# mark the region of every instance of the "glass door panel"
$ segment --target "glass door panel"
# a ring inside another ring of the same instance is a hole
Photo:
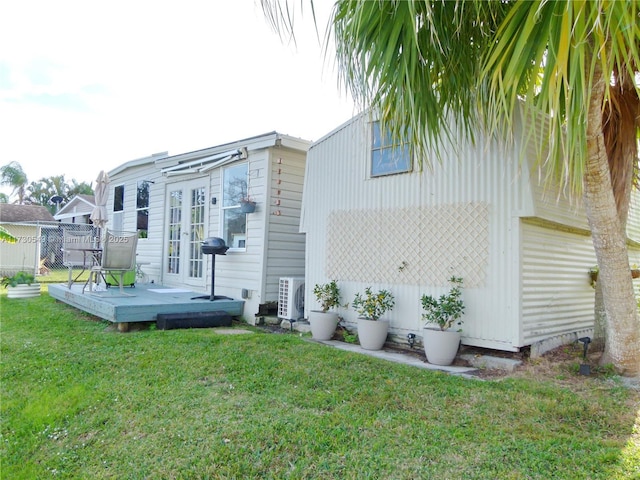
[[[205,231],[205,209],[206,205],[205,198],[205,189],[203,186],[191,189],[190,194],[190,212],[189,257],[188,261],[189,267],[189,277],[193,279],[202,279],[204,274],[204,264],[201,246],[204,239]]]
[[[201,288],[205,287],[206,275],[206,262],[201,250],[201,245],[207,231],[207,191],[204,180],[200,180],[169,185],[167,192],[168,201],[167,210],[167,224],[165,268],[165,275],[166,283],[178,286]]]

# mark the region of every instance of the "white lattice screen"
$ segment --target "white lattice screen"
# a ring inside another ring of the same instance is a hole
[[[444,286],[452,275],[463,277],[465,286],[471,288],[484,285],[488,260],[489,240],[488,221],[488,206],[484,203],[469,203],[432,207],[379,210],[356,210],[332,212],[328,218],[326,269],[326,277],[340,280],[379,283],[415,284]]]

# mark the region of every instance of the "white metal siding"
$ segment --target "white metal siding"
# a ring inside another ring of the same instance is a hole
[[[529,178],[528,187],[531,191],[531,198],[533,202],[533,212],[521,212],[520,217],[535,217],[567,226],[588,230],[588,224],[580,195],[571,194],[569,189],[558,186],[557,182],[546,179],[542,164],[546,159],[547,149],[538,153],[536,142],[531,139],[527,146],[526,160],[523,164],[527,167],[526,173]],[[533,132],[540,138],[548,138],[548,117],[541,113],[533,123],[528,119],[521,120],[519,124],[521,129],[518,134],[528,138]]]
[[[123,229],[136,230],[135,206],[137,180],[149,180],[155,182],[151,185],[149,237],[138,242],[138,260],[151,264],[143,267],[153,280],[163,282],[163,267],[166,248],[164,237],[166,233],[166,190],[170,184],[202,179],[207,187],[207,236],[221,237],[221,173],[224,165],[209,170],[204,177],[202,173],[178,174],[166,177],[161,174],[161,169],[176,166],[180,162],[189,162],[207,158],[231,150],[246,149],[247,158],[236,161],[248,163],[248,193],[257,203],[256,212],[247,215],[246,251],[229,251],[226,256],[216,256],[215,293],[240,299],[245,288],[248,292],[244,310],[247,321],[252,321],[260,303],[277,299],[278,280],[280,275],[304,275],[304,235],[299,233],[299,217],[305,158],[308,141],[273,132],[231,143],[171,157],[161,154],[128,162],[110,172],[111,178],[108,205],[110,219],[113,225],[113,186],[125,185]],[[208,292],[211,286],[211,259],[205,255],[206,267],[202,290]],[[272,215],[274,207],[271,203],[274,196],[281,198],[281,216]],[[281,179],[280,194],[276,194],[272,182]],[[283,158],[282,166],[271,163],[278,158]],[[214,205],[210,202],[213,196],[220,200]]]
[[[137,255],[137,261],[145,264],[142,268],[151,280],[158,282],[162,279],[161,267],[162,261],[164,227],[165,193],[164,180],[153,161],[121,171],[110,177],[108,192],[107,209],[109,213],[109,220],[105,228],[113,228],[113,215],[114,187],[118,185],[124,185],[124,208],[122,229],[126,231],[136,231],[137,223],[136,207],[137,189],[138,181],[146,180],[151,182],[150,187],[149,210],[148,238],[138,238]]]
[[[270,165],[268,205],[266,211],[268,228],[265,253],[266,259],[264,301],[273,301],[277,299],[279,288],[279,278],[284,277],[303,277],[305,269],[305,235],[300,232],[300,217],[305,169],[306,155],[301,153],[282,148],[277,148],[270,151]]]
[[[533,197],[535,205],[535,217],[558,223],[564,225],[587,230],[589,229],[585,212],[580,198],[563,195],[558,195],[557,190],[551,187],[545,188],[537,174],[532,174],[532,180],[531,184],[533,192]]]
[[[240,298],[242,289],[248,290],[250,297],[245,300],[245,317],[250,323],[260,304],[277,300],[279,278],[285,276],[304,276],[304,235],[299,233],[299,220],[305,157],[303,153],[275,147],[248,152],[249,195],[257,202],[256,212],[247,215],[247,238],[245,251],[229,251],[226,256],[218,256],[216,260],[216,294]],[[210,210],[210,236],[220,236],[220,208],[212,206]],[[212,171],[211,195],[220,197],[220,170]],[[274,203],[280,199],[280,206]],[[206,286],[210,289],[210,280]]]
[[[640,242],[640,191],[634,189],[631,194],[630,209],[627,222],[627,234],[629,238],[637,242]]]
[[[588,271],[595,263],[595,254],[590,236],[549,229],[541,226],[523,223],[522,292],[522,338],[521,345],[528,345],[547,338],[593,327],[594,315],[594,291],[590,284]]]
[[[444,262],[451,262],[453,275],[458,264],[470,268],[469,255],[480,256],[474,245],[458,248],[458,252],[430,251],[420,239],[428,233],[428,226],[419,223],[440,209],[458,214],[471,204],[486,206],[488,212],[487,261],[482,281],[463,290],[467,308],[463,320],[463,344],[511,350],[566,332],[588,328],[593,322],[593,292],[587,280],[587,269],[596,262],[585,216],[579,202],[544,188],[537,173],[535,153],[532,149],[521,159],[518,142],[509,149],[478,137],[476,148],[459,141],[456,149],[442,145],[441,156],[445,163],[421,172],[369,179],[369,116],[363,114],[344,124],[312,145],[307,157],[301,229],[307,235],[306,272],[307,312],[316,307],[312,292],[315,284],[337,279],[343,295],[342,302],[351,302],[355,294],[370,285],[391,290],[396,298],[396,307],[388,316],[392,334],[404,339],[409,331],[420,335],[422,325],[419,298],[424,293],[441,294],[449,288],[442,282],[442,271],[433,273],[424,257],[445,254]],[[333,261],[336,248],[345,248],[344,258],[357,258],[357,270]],[[640,235],[640,208],[630,214],[629,230],[633,239]],[[342,308],[340,312],[349,324],[355,322],[356,312]],[[358,223],[360,229],[334,227],[336,217],[344,223]],[[524,219],[547,227],[521,226]],[[354,217],[360,211],[367,221]],[[397,227],[398,220],[408,224]],[[459,235],[470,234],[461,229]]]
[[[466,205],[473,202],[486,203],[488,210],[488,261],[484,284],[463,291],[467,306],[463,328],[463,343],[496,348],[513,349],[519,340],[517,324],[519,296],[518,281],[518,233],[511,230],[515,212],[530,210],[530,200],[519,173],[518,156],[491,143],[485,148],[483,139],[478,139],[478,148],[461,145],[457,153],[448,147],[442,156],[446,163],[424,171],[371,179],[367,178],[369,159],[369,136],[366,116],[360,116],[335,131],[313,146],[308,153],[301,228],[307,235],[306,310],[315,309],[311,295],[314,284],[329,281],[326,270],[328,242],[341,242],[345,249],[375,249],[375,236],[386,228],[381,223],[371,230],[358,232],[351,238],[327,238],[328,219],[332,212],[365,209],[391,212],[412,207],[435,208],[444,205]],[[402,336],[410,331],[420,333],[422,327],[420,297],[423,293],[439,294],[447,290],[447,285],[434,285],[426,271],[419,273],[423,281],[416,283],[402,281],[374,284],[374,288],[389,288],[396,297],[396,307],[387,317],[391,323],[391,333]],[[361,291],[368,283],[337,278],[342,291],[344,302],[350,302],[357,291]],[[437,255],[439,252],[421,251],[414,237],[397,241],[413,243],[420,255]],[[355,311],[340,309],[347,322],[355,322]],[[450,263],[462,262],[469,252],[461,251]],[[416,265],[409,263],[402,271],[415,275]],[[379,255],[391,255],[391,252],[379,251]]]
[[[266,187],[268,162],[268,149],[249,150],[248,160],[248,193],[257,204],[255,212],[246,215],[246,249],[242,251],[229,251],[226,256],[218,256],[216,266],[216,289],[221,295],[225,295],[235,298],[241,298],[242,290],[246,289],[249,293],[249,298],[245,299],[244,313],[246,321],[253,321],[253,316],[258,310],[258,305],[263,302],[262,272],[264,267],[263,257],[265,245],[264,237],[265,233],[266,203],[265,191]],[[219,206],[213,208],[212,220],[210,228],[213,236],[219,236],[222,228],[220,210]],[[221,194],[221,172],[217,170],[211,188],[220,198]]]

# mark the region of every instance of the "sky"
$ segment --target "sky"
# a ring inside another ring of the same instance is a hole
[[[132,0],[124,1],[18,0],[0,4],[0,166],[15,160],[21,164],[30,181],[64,173],[66,181],[94,182],[100,170],[110,170],[128,161],[165,151],[172,155],[193,151],[273,131],[315,141],[352,117],[356,112],[348,94],[338,84],[332,49],[325,58],[306,2],[302,17],[296,17],[296,44],[282,40],[267,23],[258,0]],[[327,22],[331,1],[315,1],[321,37]],[[300,12],[300,1],[293,2]]]

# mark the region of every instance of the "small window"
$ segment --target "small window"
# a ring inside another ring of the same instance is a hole
[[[136,211],[137,215],[137,226],[138,238],[148,238],[149,201],[150,193],[150,182],[144,180],[137,183]]]
[[[373,177],[401,173],[405,173],[411,171],[412,163],[409,145],[407,142],[394,142],[390,132],[386,131],[384,135],[381,130],[380,122],[375,121],[372,125],[371,164],[371,176]]]
[[[247,180],[248,168],[246,163],[232,166],[223,170],[222,215],[222,236],[227,246],[237,249],[244,249],[246,246],[246,221],[247,215],[241,211],[241,200],[247,197]]]
[[[110,228],[117,231],[123,231],[123,222],[124,200],[124,185],[119,185],[114,187],[113,218],[113,222]]]
[[[114,201],[113,208],[114,212],[119,212],[124,210],[124,185],[119,185],[114,188]]]

